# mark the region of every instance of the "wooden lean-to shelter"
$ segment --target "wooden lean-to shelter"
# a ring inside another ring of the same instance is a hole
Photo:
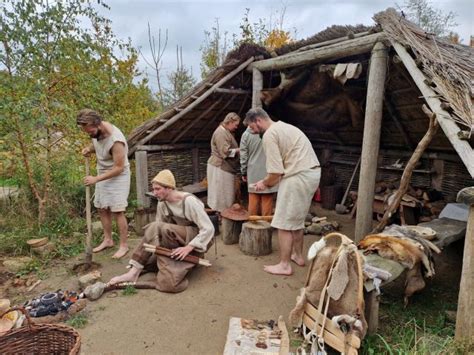
[[[178,186],[189,185],[201,181],[205,176],[211,135],[226,113],[234,111],[243,117],[252,106],[263,106],[275,120],[282,120],[300,127],[310,139],[323,164],[323,183],[326,165],[336,172],[328,178],[342,186],[346,186],[357,162],[361,157],[360,172],[351,184],[358,192],[355,236],[357,241],[371,231],[375,181],[400,177],[406,163],[428,130],[430,117],[434,117],[439,128],[431,139],[411,177],[412,184],[430,187],[442,192],[448,202],[454,202],[457,192],[467,186],[474,186],[474,157],[473,144],[474,118],[472,104],[474,92],[474,51],[471,47],[451,43],[423,31],[392,9],[374,15],[376,26],[333,26],[310,38],[284,46],[271,53],[260,47],[245,44],[230,53],[223,65],[215,70],[184,97],[159,116],[136,128],[129,137],[130,156],[135,158],[138,202],[145,211],[151,205],[146,193],[150,187],[150,180],[160,169],[169,168],[176,174]],[[467,295],[474,282],[470,265],[474,224],[474,210],[471,205],[466,237],[465,256],[459,303],[460,309],[471,309],[473,298]],[[460,337],[473,336],[473,318],[460,314],[458,318],[457,333]]]

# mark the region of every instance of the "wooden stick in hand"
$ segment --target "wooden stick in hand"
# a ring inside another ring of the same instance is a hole
[[[171,256],[172,250],[162,247],[144,243],[143,245],[146,251],[171,258]],[[171,259],[178,261],[186,261],[191,263],[208,267],[212,265],[209,260],[200,258],[196,256],[192,255],[187,255],[183,260],[179,260],[174,258]]]

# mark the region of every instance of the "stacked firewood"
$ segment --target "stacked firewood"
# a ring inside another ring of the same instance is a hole
[[[416,207],[418,218],[418,222],[427,222],[437,218],[446,204],[442,192],[431,188],[416,186],[409,186],[407,192],[403,197],[403,201],[408,202],[413,202]],[[398,179],[380,181],[375,184],[375,195],[382,196],[387,208],[390,201],[390,197],[395,193],[399,186],[400,180]],[[357,196],[357,191],[350,191],[345,205],[351,210],[356,204]]]

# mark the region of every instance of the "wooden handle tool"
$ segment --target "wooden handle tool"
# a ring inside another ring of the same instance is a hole
[[[171,256],[172,250],[162,247],[144,243],[143,245],[146,251],[171,258]],[[180,261],[185,261],[199,265],[205,266],[207,267],[212,266],[212,265],[209,260],[200,258],[193,255],[188,255],[182,260],[180,260],[172,258],[173,260]]]

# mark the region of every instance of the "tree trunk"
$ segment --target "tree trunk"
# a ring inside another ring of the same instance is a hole
[[[234,221],[226,218],[222,218],[222,237],[223,243],[227,245],[234,244],[238,243],[242,227],[242,222],[238,221]]]
[[[244,254],[256,256],[267,255],[272,252],[272,228],[268,222],[262,221],[257,221],[255,222],[248,222],[244,223],[242,227],[242,231],[240,239],[239,244],[241,250]]]

